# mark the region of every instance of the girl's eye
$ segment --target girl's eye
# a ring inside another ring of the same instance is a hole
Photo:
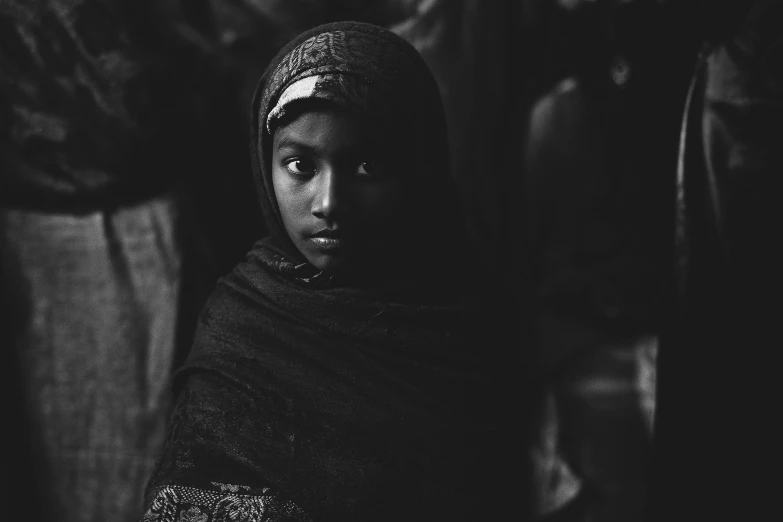
[[[357,174],[364,176],[375,176],[380,175],[382,170],[380,165],[376,162],[372,161],[367,161],[360,164],[357,170]]]
[[[301,176],[315,173],[315,167],[313,163],[307,160],[297,159],[293,159],[286,162],[285,165],[288,171],[295,175]]]

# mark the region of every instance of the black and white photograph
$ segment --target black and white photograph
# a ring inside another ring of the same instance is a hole
[[[676,522],[777,520],[782,510],[777,352],[783,347],[783,137],[783,0],[0,0],[0,346],[5,374],[4,499],[0,519],[40,522]]]

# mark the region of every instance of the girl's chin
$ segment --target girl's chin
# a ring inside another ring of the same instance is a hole
[[[308,261],[315,267],[320,270],[331,275],[336,275],[349,270],[354,263],[352,263],[351,257],[346,255],[326,253],[318,253],[314,254],[306,255]]]
[[[344,281],[357,281],[371,279],[383,272],[384,268],[383,264],[366,259],[362,259],[354,257],[343,257],[322,255],[317,258],[309,260],[313,266],[327,274],[335,277]]]
[[[399,252],[389,251],[389,249],[367,250],[357,251],[353,249],[345,248],[325,249],[311,247],[302,252],[309,263],[319,270],[331,275],[347,278],[365,278],[369,274],[376,274],[380,272],[389,270],[398,265],[402,260],[398,258]]]

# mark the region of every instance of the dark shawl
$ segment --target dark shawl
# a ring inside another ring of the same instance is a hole
[[[491,518],[508,500],[519,501],[517,513],[526,510],[518,438],[509,427],[515,418],[508,404],[516,399],[516,345],[486,319],[503,320],[492,308],[468,305],[474,286],[461,258],[470,250],[458,234],[433,233],[450,220],[450,229],[463,229],[451,191],[443,114],[436,85],[419,55],[404,40],[383,29],[359,23],[336,23],[305,32],[280,52],[262,77],[254,102],[254,156],[260,198],[270,232],[235,270],[220,281],[202,313],[191,355],[176,377],[177,404],[162,457],[148,487],[146,520],[173,520],[183,512],[197,520],[286,520],[459,520]],[[342,287],[304,261],[284,232],[274,197],[268,165],[270,137],[262,126],[267,113],[286,84],[311,73],[336,72],[359,78],[390,102],[416,138],[424,136],[435,166],[416,180],[409,205],[424,237],[437,239],[414,242],[407,253],[416,269],[395,274],[392,283],[360,288]],[[456,262],[442,260],[449,251]]]

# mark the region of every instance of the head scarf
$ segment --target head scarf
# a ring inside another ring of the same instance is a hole
[[[415,158],[419,180],[401,173],[409,188],[405,193],[408,212],[405,221],[410,229],[410,259],[416,258],[420,279],[443,279],[459,271],[466,260],[473,256],[466,239],[465,222],[449,167],[448,139],[444,112],[437,83],[423,59],[408,42],[391,32],[372,25],[353,22],[339,22],[318,27],[304,33],[285,46],[272,61],[259,82],[252,104],[251,156],[260,205],[270,234],[263,243],[264,257],[292,277],[311,283],[330,280],[308,264],[287,235],[273,189],[271,168],[272,140],[275,125],[293,102],[305,99],[322,99],[369,116],[375,122],[400,136],[400,141],[410,147],[410,157]],[[449,251],[459,252],[446,263],[442,254]]]
[[[174,380],[178,398],[162,456],[147,488],[147,520],[174,520],[181,514],[203,520],[246,520],[252,511],[261,520],[490,520],[511,501],[524,519],[526,487],[517,481],[525,472],[515,452],[521,439],[499,423],[514,423],[515,383],[519,378],[515,344],[492,319],[506,319],[490,307],[473,308],[466,303],[465,277],[450,279],[450,287],[428,285],[423,278],[410,284],[364,287],[332,285],[300,255],[286,235],[274,196],[269,165],[271,134],[268,127],[287,106],[279,98],[317,92],[332,97],[330,82],[343,81],[344,103],[368,109],[382,122],[411,129],[413,143],[425,143],[433,160],[410,198],[422,207],[413,214],[429,234],[450,219],[452,229],[461,230],[463,222],[447,212],[452,206],[442,108],[432,76],[411,45],[382,28],[351,22],[325,25],[303,34],[279,53],[262,79],[253,104],[256,181],[271,235],[257,244],[246,260],[220,281],[202,313],[190,356]],[[421,241],[409,254],[424,267],[418,275],[444,271],[458,263],[442,263],[437,256],[447,232],[431,244]],[[386,114],[371,108],[393,103]],[[431,215],[422,211],[429,206],[437,211]]]

